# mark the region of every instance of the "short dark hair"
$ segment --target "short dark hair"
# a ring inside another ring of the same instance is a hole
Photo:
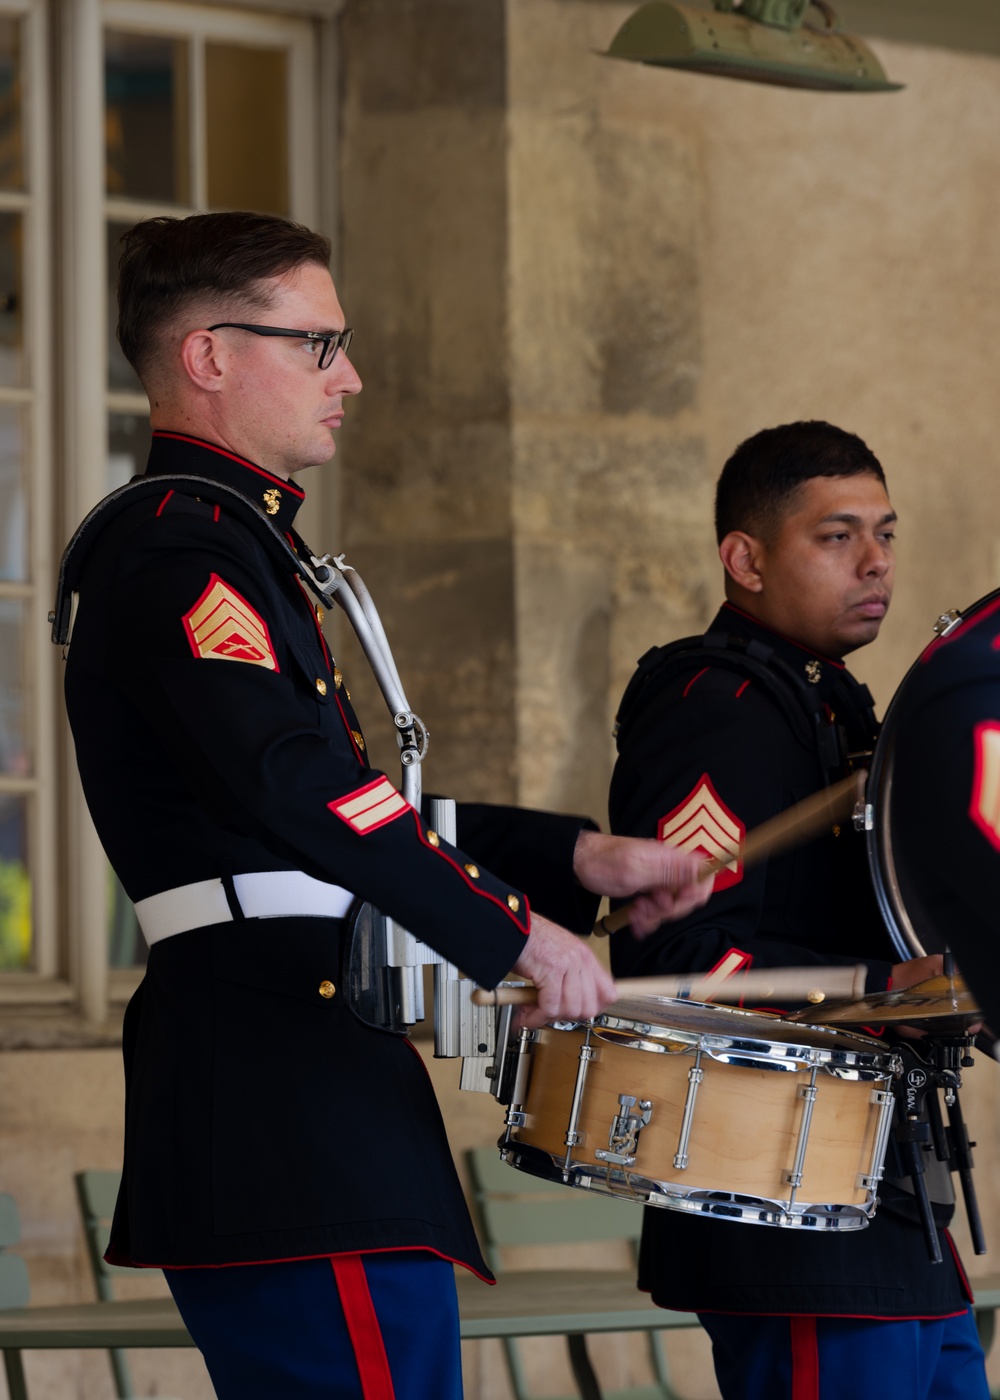
[[[119,316],[117,334],[124,354],[142,379],[167,327],[195,303],[202,302],[218,314],[217,319],[242,319],[267,307],[269,297],[259,284],[308,263],[329,265],[331,247],[327,237],[281,217],[238,211],[175,217],[162,216],[143,220],[122,234],[118,289]]]
[[[772,537],[786,508],[803,483],[813,478],[873,474],[885,487],[885,476],[880,463],[861,438],[821,420],[797,422],[763,430],[741,443],[726,462],[716,486],[715,521],[718,542],[736,529],[766,540]]]

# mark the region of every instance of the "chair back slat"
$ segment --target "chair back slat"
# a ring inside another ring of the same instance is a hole
[[[521,1172],[501,1161],[497,1152],[487,1147],[469,1151],[468,1160],[480,1216],[489,1244],[495,1247],[532,1244],[558,1244],[638,1239],[642,1224],[642,1210],[638,1204],[543,1180]]]
[[[0,1193],[0,1248],[4,1248],[19,1242],[21,1237],[20,1220],[16,1204],[13,1197],[7,1193]]]

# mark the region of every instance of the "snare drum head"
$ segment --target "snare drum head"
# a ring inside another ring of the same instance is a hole
[[[898,688],[887,711],[874,752],[866,793],[868,861],[880,909],[893,943],[903,960],[945,950],[948,932],[921,899],[915,877],[918,857],[907,834],[906,816],[895,796],[893,777],[896,738],[901,718],[906,717],[921,661],[938,639],[999,598],[1000,590],[995,590],[960,612],[941,618],[945,625],[912,666]]]
[[[787,1021],[780,1016],[721,1005],[669,998],[650,997],[624,999],[613,1004],[596,1021],[598,1036],[604,1030],[617,1038],[651,1042],[651,1046],[675,1044],[679,1047],[691,1045],[705,1037],[712,1037],[736,1046],[776,1046],[813,1051],[826,1052],[832,1058],[857,1057],[861,1063],[871,1056],[882,1058],[886,1047],[877,1040],[828,1027]]]

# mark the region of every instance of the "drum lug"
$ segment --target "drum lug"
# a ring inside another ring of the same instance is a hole
[[[636,1097],[623,1094],[618,1095],[621,1112],[613,1119],[609,1134],[609,1149],[594,1149],[595,1158],[613,1165],[631,1166],[635,1163],[639,1132],[651,1121],[652,1103],[649,1099],[639,1101],[639,1116],[630,1112],[636,1105]]]
[[[506,1113],[504,1121],[506,1126],[519,1128],[527,1125],[527,1114],[522,1110],[513,1108],[509,1108]]]
[[[818,1093],[816,1085],[818,1066],[814,1064],[811,1071],[809,1084],[800,1088],[799,1095],[803,1101],[803,1109],[796,1146],[795,1157],[791,1170],[784,1174],[784,1181],[792,1187],[787,1206],[787,1212],[791,1212],[794,1205],[796,1193],[802,1184],[805,1160],[812,1118]]]

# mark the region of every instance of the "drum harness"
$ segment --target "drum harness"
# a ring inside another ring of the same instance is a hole
[[[958,1172],[975,1253],[987,1252],[972,1176],[972,1147],[960,1105],[961,1070],[975,1064],[969,1052],[975,1037],[931,1033],[920,1040],[899,1038],[892,1046],[903,1062],[903,1071],[893,1086],[897,1108],[894,1134],[901,1173],[886,1180],[913,1196],[932,1262],[942,1262],[942,1252],[931,1199],[948,1208],[955,1202],[950,1173]],[[613,732],[619,752],[642,711],[678,677],[700,661],[750,678],[774,703],[798,740],[814,748],[824,786],[871,759],[871,751],[850,752],[845,725],[834,722],[815,688],[765,643],[718,630],[649,649],[640,659],[620,702]],[[842,690],[837,703],[846,703],[866,733],[875,734],[877,727],[872,697],[866,685],[857,681],[853,696]],[[860,803],[853,822],[859,832],[870,818],[866,807]],[[950,1123],[943,1123],[937,1089],[943,1089]],[[930,1192],[925,1178],[929,1167],[932,1180]]]

